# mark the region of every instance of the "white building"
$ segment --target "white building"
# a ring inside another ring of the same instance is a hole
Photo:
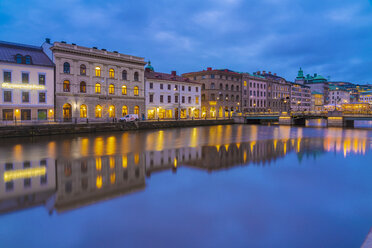
[[[368,92],[364,92],[360,93],[359,101],[363,103],[367,103],[372,104],[372,92],[370,91],[366,91]]]
[[[43,51],[41,47],[19,44],[4,42],[0,42],[0,81],[1,85],[0,110],[3,121],[12,121],[17,120],[25,121],[54,119],[54,64]]]
[[[338,105],[350,103],[350,92],[345,89],[333,86],[330,86],[329,93],[329,100],[331,105]]]
[[[170,74],[154,72],[149,61],[149,65],[145,68],[145,88],[146,110],[146,119],[175,119],[198,118],[200,117],[201,103],[201,86],[198,82],[193,82],[186,78],[176,75],[176,71],[174,71]]]

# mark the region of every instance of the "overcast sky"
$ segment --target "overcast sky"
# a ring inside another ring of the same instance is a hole
[[[165,72],[175,70],[179,73],[202,70],[207,67],[220,68],[228,68],[232,70],[249,72],[264,70],[274,72],[292,81],[297,74],[299,67],[303,68],[305,74],[317,73],[332,80],[347,81],[358,83],[372,83],[372,0],[244,0],[125,0],[121,1],[75,0],[25,0],[21,1],[9,0],[0,0],[0,40],[37,45],[41,45],[45,38],[49,37],[54,41],[64,41],[90,47],[95,46],[109,50],[143,57],[151,61],[156,71]]]

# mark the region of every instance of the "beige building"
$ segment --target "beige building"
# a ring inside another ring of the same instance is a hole
[[[116,52],[110,52],[105,49],[100,50],[95,47],[91,48],[79,46],[75,44],[67,44],[64,42],[55,42],[51,49],[53,53],[54,62],[56,66],[55,70],[56,78],[56,117],[60,119],[69,120],[73,119],[77,121],[86,121],[87,118],[93,121],[106,121],[112,118],[119,118],[127,114],[137,114],[141,119],[145,112],[144,85],[144,58],[127,55]]]
[[[241,112],[241,75],[238,73],[227,69],[215,70],[209,67],[205,70],[197,72],[184,73],[182,76],[194,81],[201,83],[202,87],[201,96],[201,105],[202,103],[201,117],[214,118],[221,118],[228,117],[235,112]]]

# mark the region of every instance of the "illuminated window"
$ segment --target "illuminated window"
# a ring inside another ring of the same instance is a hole
[[[101,77],[101,69],[98,65],[96,68],[95,66],[95,76],[97,77]]]
[[[199,97],[197,95],[195,98],[195,103],[198,104],[199,104]]]
[[[136,85],[134,88],[134,95],[137,96],[139,95],[139,89]]]
[[[101,85],[98,83],[96,83],[95,88],[95,93],[100,94],[101,92]]]
[[[122,88],[122,95],[127,95],[127,89],[126,85],[123,85]]]
[[[80,84],[80,93],[86,93],[86,84],[83,80]]]
[[[139,81],[139,74],[140,73],[136,72],[134,74],[134,81]]]
[[[63,65],[63,72],[67,74],[70,74],[70,64],[67,62],[66,61]]]
[[[123,106],[122,109],[122,115],[123,117],[128,114],[128,110],[127,106]]]
[[[87,106],[83,104],[83,105],[80,106],[80,118],[87,118]]]
[[[70,82],[67,80],[66,79],[63,83],[63,92],[70,92]]]
[[[124,70],[122,72],[122,78],[123,80],[127,80],[127,72],[128,71]]]
[[[110,118],[114,118],[115,116],[115,106],[113,105],[112,104],[109,108],[109,116]]]
[[[95,109],[95,117],[98,118],[102,118],[102,107],[99,105],[97,105]]]
[[[83,63],[81,66],[80,64],[80,75],[86,75],[86,67]]]
[[[110,68],[112,69],[109,69],[109,76],[110,78],[114,78],[115,77],[115,73],[114,69]]]
[[[140,115],[139,114],[139,108],[140,107],[136,106],[134,108],[134,114]]]
[[[109,89],[109,94],[114,94],[115,92],[115,88],[113,84],[110,84]]]

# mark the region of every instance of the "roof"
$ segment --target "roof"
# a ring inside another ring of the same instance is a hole
[[[0,61],[9,63],[13,63],[16,64],[16,55],[20,54],[22,57],[27,56],[27,55],[31,57],[31,65],[45,66],[52,67],[54,66],[53,62],[50,60],[48,56],[44,53],[42,48],[37,46],[28,45],[8,42],[0,41]]]
[[[229,69],[213,69],[209,67],[209,68],[206,69],[208,70],[204,70],[195,72],[190,72],[182,74],[182,75],[186,76],[185,75],[189,76],[192,75],[204,75],[216,73],[217,74],[228,74],[233,75],[240,76],[240,73],[233,71]]]
[[[174,81],[191,83],[200,84],[199,82],[192,81],[188,78],[183,77],[175,74],[171,74],[156,72],[146,69],[145,72],[145,78],[148,79],[164,80],[169,81]]]
[[[312,91],[312,93],[310,94],[317,95],[315,94],[319,95],[323,95],[324,94],[316,91]]]

